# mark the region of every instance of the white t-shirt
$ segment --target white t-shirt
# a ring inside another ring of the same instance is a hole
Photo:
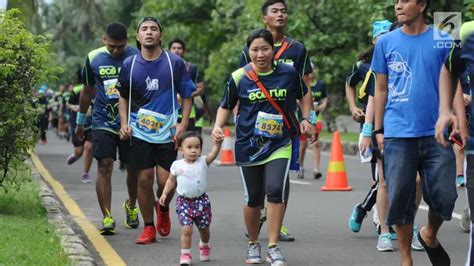
[[[200,196],[206,192],[207,188],[207,176],[208,166],[206,162],[206,156],[200,156],[195,162],[191,164],[182,159],[174,161],[170,169],[170,173],[177,177],[177,187],[176,192],[181,196],[188,198],[195,198]]]

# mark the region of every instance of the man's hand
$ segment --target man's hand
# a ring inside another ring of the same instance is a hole
[[[78,139],[78,140],[82,141],[84,138],[84,129],[83,125],[79,125],[79,123],[76,127],[75,132],[76,136]]]
[[[449,142],[446,142],[445,135],[444,136],[445,129],[451,126],[452,128],[451,136],[456,135],[454,134],[459,134],[458,121],[457,117],[451,112],[447,112],[449,113],[442,113],[440,114],[436,124],[435,131],[435,137],[438,142],[439,143],[444,146],[448,146]]]
[[[300,128],[301,134],[306,134],[306,136],[310,139],[310,143],[313,143],[317,140],[317,136],[318,137],[316,133],[315,126],[313,125],[305,119],[300,123]]]
[[[469,106],[471,103],[472,99],[471,95],[467,94],[464,94],[463,92],[463,98],[464,104],[465,106]]]
[[[176,126],[176,131],[175,136],[177,139],[180,134],[185,132],[188,126],[188,122],[183,120],[178,124]]]
[[[159,204],[163,206],[167,206],[166,205],[167,194],[164,194],[164,193],[160,196],[159,200]]]
[[[126,126],[122,126],[120,130],[120,138],[121,140],[125,140],[130,139],[132,134],[132,130],[130,126],[128,125],[124,125]]]
[[[371,147],[372,143],[372,141],[370,137],[362,137],[361,142],[359,146],[360,151],[363,153]]]
[[[355,122],[363,122],[365,118],[365,114],[364,114],[363,110],[357,107],[352,107],[351,110],[352,117]]]

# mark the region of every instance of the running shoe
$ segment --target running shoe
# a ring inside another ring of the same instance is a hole
[[[150,244],[156,241],[156,232],[154,226],[145,226],[143,229],[142,233],[140,234],[136,240],[136,244]]]
[[[471,224],[470,220],[469,207],[468,205],[463,209],[461,217],[460,226],[463,232],[469,233],[470,231]]]
[[[185,254],[181,254],[180,259],[180,266],[187,266],[191,265],[192,259],[192,254],[190,253],[183,253]]]
[[[349,227],[351,230],[352,231],[356,233],[360,231],[363,220],[366,216],[366,211],[359,207],[359,205],[354,206],[354,207],[348,222]]]
[[[102,227],[100,230],[100,234],[103,235],[114,235],[115,233],[115,221],[110,215],[110,213],[108,213],[107,216],[105,216],[102,223]]]
[[[391,236],[392,241],[393,240],[397,240],[397,234],[393,227],[391,226],[389,226],[389,232]],[[381,232],[381,226],[379,223],[376,227],[376,233],[377,237],[380,236]]]
[[[210,257],[211,247],[207,245],[208,246],[199,246],[199,250],[200,258],[201,261],[209,261],[210,259]]]
[[[168,236],[170,232],[171,228],[170,215],[169,211],[165,212],[161,211],[160,205],[157,201],[156,203],[157,219],[157,225],[156,229],[161,236],[164,237]]]
[[[418,238],[418,227],[419,226],[415,225],[413,227],[413,236],[411,246],[412,250],[417,251],[424,251],[424,248],[420,242]]]
[[[314,179],[320,179],[322,177],[322,173],[320,171],[316,170],[315,171],[314,169],[313,174]]]
[[[266,261],[272,265],[273,266],[286,266],[287,264],[286,260],[281,252],[281,251],[278,246],[273,246],[267,250],[267,256]]]
[[[457,175],[456,179],[456,183],[457,187],[464,187],[465,185],[465,180],[463,175]]]
[[[304,170],[305,169],[301,168],[300,169],[297,173],[297,178],[300,179],[304,179]]]
[[[291,242],[295,241],[295,238],[289,233],[287,228],[283,225],[282,225],[280,229],[279,237],[279,241],[284,242]]]
[[[72,154],[68,156],[67,159],[67,164],[70,165],[77,161],[80,157],[78,157],[73,154]]]
[[[126,218],[125,219],[125,226],[130,229],[135,228],[137,228],[139,225],[139,217],[138,219],[139,209],[136,207],[130,207],[128,203],[129,201],[130,200],[126,200],[123,204],[123,209],[125,213]]]
[[[390,233],[386,233],[381,235],[378,237],[377,247],[377,250],[381,252],[393,251],[394,250]]]
[[[259,243],[251,243],[253,244],[249,244],[247,248],[247,253],[245,263],[250,264],[260,264],[263,262],[261,256],[261,247]]]
[[[89,174],[87,173],[83,173],[81,179],[82,182],[85,183],[91,183],[91,178]]]

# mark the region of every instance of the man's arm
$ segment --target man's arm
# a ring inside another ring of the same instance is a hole
[[[375,116],[374,129],[377,130],[383,129],[383,124],[385,109],[387,101],[388,91],[388,76],[384,74],[377,74],[376,84],[375,89],[375,95],[374,99],[375,107]],[[383,134],[377,134],[376,136],[377,142],[381,151],[383,151]]]
[[[324,97],[326,98],[323,98],[318,106],[317,105],[316,111],[320,112],[324,112],[326,110],[328,102],[328,97]]]
[[[463,90],[460,82],[458,82],[458,84],[454,98],[453,105],[453,109],[455,113],[458,120],[458,127],[459,133],[463,142],[463,146],[467,144],[467,140],[469,136],[466,113],[463,94]]]
[[[205,91],[204,82],[200,82],[196,84],[196,91],[193,92],[192,97],[196,97],[202,95],[204,92]]]
[[[357,122],[362,122],[362,120],[365,114],[364,113],[362,109],[358,108],[355,101],[356,95],[355,90],[353,87],[346,83],[345,87],[345,91],[346,97],[352,116],[353,120]]]
[[[84,85],[82,90],[80,94],[79,105],[79,112],[85,114],[89,108],[90,105],[94,96],[93,94],[94,90],[94,87],[86,85]]]
[[[121,126],[120,131],[120,137],[122,140],[129,139],[131,136],[131,129],[129,125],[129,101],[127,98],[121,97],[119,99],[119,113]]]
[[[178,135],[182,133],[187,129],[189,122],[189,117],[192,105],[192,98],[190,97],[186,98],[183,98],[182,101],[182,114],[181,123],[179,123],[176,127],[176,136],[180,136]]]

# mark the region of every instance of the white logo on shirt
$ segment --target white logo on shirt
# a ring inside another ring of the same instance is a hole
[[[157,79],[151,79],[148,75],[146,79],[146,81],[145,79],[147,86],[147,90],[158,90],[159,88],[159,80]]]
[[[388,86],[389,90],[389,96],[392,102],[404,102],[409,100],[408,96],[410,92],[412,83],[412,69],[404,59],[400,53],[395,51],[388,54],[387,57],[389,82]]]

